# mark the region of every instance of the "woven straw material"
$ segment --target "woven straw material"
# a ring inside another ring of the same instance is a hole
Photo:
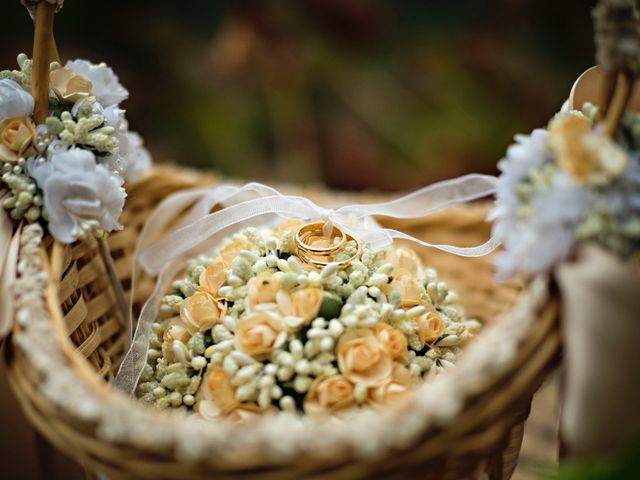
[[[446,479],[473,478],[485,472],[491,478],[509,478],[516,464],[525,421],[533,394],[557,363],[560,345],[557,320],[557,303],[554,296],[531,294],[531,287],[524,291],[518,284],[494,284],[489,257],[470,259],[420,248],[418,252],[458,294],[469,316],[484,321],[488,326],[469,347],[488,339],[509,339],[513,317],[523,317],[510,355],[480,383],[463,375],[473,362],[461,362],[458,368],[443,376],[457,376],[469,392],[455,403],[455,415],[427,421],[428,415],[415,413],[416,433],[374,454],[362,455],[350,449],[275,460],[263,454],[256,442],[227,455],[211,452],[190,462],[182,449],[159,438],[149,438],[147,442],[127,440],[127,427],[133,438],[137,425],[125,425],[122,432],[109,432],[109,422],[135,414],[148,424],[171,425],[177,439],[181,433],[180,415],[157,411],[123,395],[110,386],[125,353],[125,334],[95,240],[64,246],[45,236],[37,258],[27,258],[27,246],[22,253],[23,271],[30,265],[47,273],[43,290],[19,302],[12,344],[7,356],[11,386],[28,418],[53,445],[75,459],[89,471],[104,473],[111,479],[154,479],[257,478],[264,479],[327,478],[421,478]],[[217,183],[215,178],[166,168],[157,168],[142,181],[129,187],[129,197],[122,219],[125,229],[112,235],[109,240],[119,278],[129,295],[134,251],[137,237],[148,215],[163,198],[178,190]],[[484,221],[488,204],[462,205],[412,222],[380,222],[429,241],[473,246],[487,239],[489,227]],[[51,328],[52,357],[58,359],[57,367],[70,376],[69,393],[81,388],[82,397],[64,400],[63,385],[44,388],[48,358],[30,354],[24,339],[35,324],[43,332]],[[372,200],[380,197],[343,196],[317,189],[303,192],[318,203],[330,207],[339,203]],[[153,286],[153,279],[142,277],[134,299],[134,310],[139,309]],[[32,324],[20,316],[23,309],[32,307]],[[390,421],[386,423],[390,438],[400,438]],[[195,449],[203,441],[189,437]],[[309,429],[305,434],[310,437],[322,434]],[[112,421],[100,417],[108,411]],[[449,398],[437,399],[445,405]],[[219,426],[205,425],[213,431]]]

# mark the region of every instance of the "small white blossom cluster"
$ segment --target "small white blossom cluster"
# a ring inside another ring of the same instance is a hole
[[[172,293],[164,297],[158,319],[152,326],[147,360],[137,388],[137,395],[144,401],[162,407],[187,407],[205,418],[231,417],[240,420],[269,411],[317,413],[343,413],[362,406],[382,407],[403,402],[411,390],[442,371],[453,367],[462,344],[480,330],[479,322],[467,319],[454,294],[437,276],[434,270],[425,268],[413,250],[399,247],[373,251],[364,244],[361,256],[342,269],[334,262],[319,270],[304,262],[296,254],[294,237],[303,222],[289,221],[274,229],[246,229],[232,236],[211,256],[202,256],[187,262],[187,276],[174,282]],[[354,242],[348,242],[344,248],[347,256],[356,251]]]
[[[587,102],[582,111],[560,112],[549,124],[548,129],[536,129],[529,135],[516,135],[516,143],[507,149],[507,156],[497,165],[502,173],[498,181],[496,205],[488,218],[495,221],[493,232],[495,238],[503,243],[506,251],[496,256],[498,279],[506,279],[518,273],[535,274],[546,271],[569,257],[578,243],[594,242],[625,258],[637,256],[640,249],[640,113],[627,113],[615,138],[606,138],[595,123],[597,108]]]
[[[122,186],[125,180],[134,180],[142,176],[152,162],[138,134],[129,130],[124,110],[118,106],[128,97],[128,93],[110,68],[104,64],[95,65],[85,60],[70,60],[64,67],[52,62],[49,80],[50,88],[48,118],[38,126],[33,121],[34,100],[30,92],[32,71],[31,60],[21,53],[18,57],[19,70],[0,71],[0,194],[3,206],[14,220],[25,219],[30,222],[47,219],[49,231],[57,240],[67,243],[90,236],[103,237],[106,233],[122,228],[118,221],[127,194]]]

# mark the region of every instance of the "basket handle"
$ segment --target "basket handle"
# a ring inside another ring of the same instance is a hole
[[[32,67],[32,94],[34,98],[34,110],[33,117],[36,124],[43,124],[48,116],[49,108],[49,84],[50,62],[55,60],[60,64],[60,60],[53,32],[54,15],[62,6],[63,0],[21,0],[23,5],[27,7],[35,22]],[[119,280],[111,252],[106,238],[98,238],[99,251],[106,269],[121,319],[121,323],[125,326],[129,325],[130,309],[122,285]]]
[[[604,133],[609,136],[613,136],[617,130],[632,94],[634,83],[640,71],[640,15],[635,0],[600,0],[593,12],[596,53],[596,61],[602,65],[604,74],[599,89],[599,104],[604,127]]]
[[[52,4],[46,1],[40,1],[30,11],[34,17],[35,24],[32,67],[32,94],[34,98],[34,112],[33,116],[36,124],[40,124],[44,122],[48,114],[49,106],[49,80],[50,62],[53,60],[59,61],[59,57],[53,34],[53,28],[54,16],[57,8],[57,4]]]

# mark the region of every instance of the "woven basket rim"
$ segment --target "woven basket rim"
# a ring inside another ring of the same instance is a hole
[[[333,422],[279,415],[268,417],[250,426],[236,426],[227,421],[208,423],[179,411],[160,412],[141,403],[112,388],[101,380],[87,365],[85,372],[78,368],[84,361],[62,333],[62,315],[54,293],[48,287],[44,256],[40,244],[42,232],[39,226],[33,225],[23,229],[20,259],[24,268],[21,274],[25,280],[30,274],[36,279],[34,289],[22,295],[18,294],[17,326],[12,341],[27,365],[37,371],[41,381],[38,391],[47,401],[56,405],[73,422],[92,426],[98,439],[114,444],[129,445],[135,449],[158,453],[174,451],[177,458],[184,461],[212,460],[214,452],[216,467],[222,470],[288,463],[304,454],[305,461],[338,462],[348,457],[364,459],[390,452],[396,447],[414,444],[429,430],[444,429],[465,408],[467,401],[503,378],[516,361],[522,346],[526,344],[538,315],[548,301],[548,280],[541,277],[533,281],[511,310],[483,331],[462,356],[456,369],[421,387],[413,397],[414,401],[402,410],[381,413],[364,412],[346,421],[349,428],[337,428]],[[283,428],[287,428],[287,439],[280,436]],[[419,396],[421,391],[428,391],[429,395]],[[34,343],[41,348],[33,349]]]

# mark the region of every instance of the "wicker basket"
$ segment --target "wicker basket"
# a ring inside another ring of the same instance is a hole
[[[161,479],[248,478],[273,479],[320,478],[405,478],[408,474],[430,479],[489,478],[509,478],[515,467],[532,396],[557,361],[560,347],[557,319],[557,302],[541,278],[522,290],[517,284],[493,284],[490,257],[468,259],[429,250],[420,250],[426,264],[436,267],[441,277],[457,290],[469,315],[487,322],[484,330],[469,346],[456,368],[429,384],[429,395],[416,395],[404,410],[378,414],[364,421],[348,420],[344,426],[297,419],[291,426],[278,420],[254,425],[206,424],[177,411],[158,411],[124,395],[109,385],[124,356],[125,334],[95,241],[63,245],[42,234],[39,225],[27,226],[22,235],[16,287],[16,321],[7,356],[10,384],[28,418],[53,445],[79,462],[87,471],[104,474],[111,479]],[[142,181],[128,187],[129,197],[122,219],[125,228],[108,239],[118,274],[128,295],[130,289],[133,254],[138,233],[152,209],[166,196],[181,189],[215,183],[215,179],[165,167],[155,169]],[[484,220],[488,204],[448,208],[447,212],[392,226],[429,241],[470,244],[486,238],[489,229]],[[357,199],[318,190],[304,193],[324,206]],[[138,309],[154,283],[146,277],[135,292],[134,305]]]

